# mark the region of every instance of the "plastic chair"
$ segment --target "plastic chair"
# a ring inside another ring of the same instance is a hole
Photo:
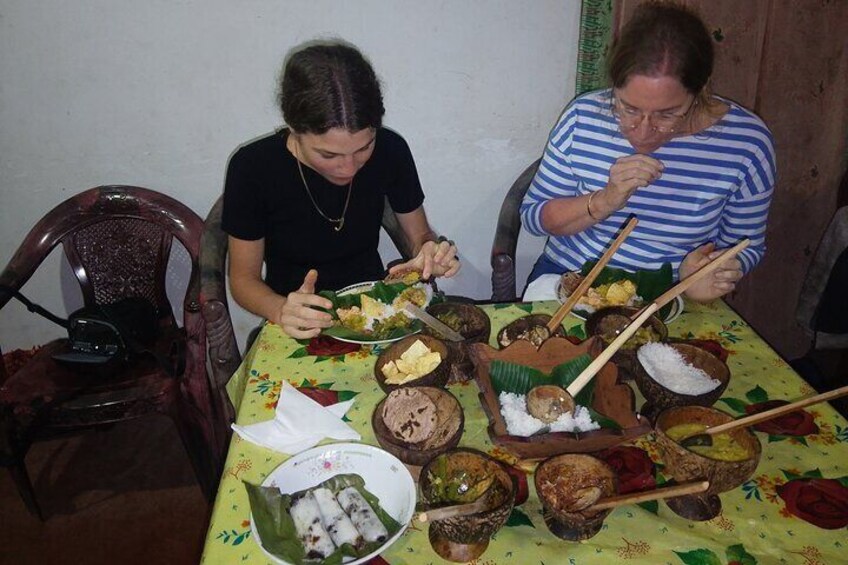
[[[67,347],[67,338],[47,343],[27,364],[13,375],[0,375],[0,463],[9,468],[28,510],[43,518],[23,459],[33,442],[69,433],[157,413],[171,417],[185,446],[202,491],[210,501],[214,499],[227,445],[221,430],[226,428],[216,397],[223,393],[206,371],[206,333],[201,313],[199,255],[202,220],[186,206],[167,196],[145,188],[125,186],[103,186],[87,190],[57,205],[33,227],[0,275],[0,284],[20,291],[49,253],[60,243],[77,278],[87,307],[113,303],[127,297],[144,297],[165,313],[163,327],[176,328],[177,324],[166,295],[166,272],[174,238],[180,242],[190,255],[191,273],[179,315],[185,332],[184,371],[170,377],[157,360],[144,355],[130,360],[118,373],[105,375],[91,370],[65,366],[53,360],[51,354]],[[0,309],[12,298],[6,293],[0,295]]]
[[[509,302],[517,300],[516,277],[516,252],[518,237],[521,230],[521,222],[519,212],[520,205],[536,173],[541,158],[528,166],[519,176],[512,185],[505,197],[500,210],[499,217],[491,253],[492,281],[492,294],[491,301],[496,302]]]

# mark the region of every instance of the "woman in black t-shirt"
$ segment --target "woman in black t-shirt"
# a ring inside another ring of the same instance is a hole
[[[229,234],[230,284],[234,299],[244,308],[278,324],[293,338],[313,337],[332,324],[330,315],[313,307],[331,308],[330,302],[314,293],[321,289],[337,289],[353,283],[381,278],[385,271],[377,250],[383,209],[386,196],[413,248],[414,259],[391,270],[417,268],[425,276],[453,276],[460,270],[455,247],[450,241],[439,241],[427,221],[422,204],[424,198],[411,152],[401,135],[382,127],[383,107],[381,90],[373,69],[356,48],[340,42],[311,44],[294,52],[286,63],[281,84],[280,105],[288,128],[240,147],[229,161],[224,198],[223,229]],[[264,262],[266,270],[264,281],[261,273]]]

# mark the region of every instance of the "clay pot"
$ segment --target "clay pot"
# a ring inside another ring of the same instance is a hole
[[[534,479],[536,490],[543,507],[543,517],[548,528],[556,536],[569,541],[578,541],[591,538],[599,532],[606,517],[613,509],[593,511],[591,505],[600,498],[612,496],[617,493],[617,480],[614,470],[606,463],[592,456],[583,454],[567,454],[553,457],[542,462],[536,469]]]
[[[656,438],[663,455],[663,460],[666,466],[664,472],[670,474],[678,484],[698,480],[708,480],[711,486],[703,493],[667,499],[666,503],[674,512],[688,519],[701,521],[713,518],[721,512],[721,502],[717,494],[737,488],[750,477],[756,469],[761,455],[761,445],[755,434],[746,428],[737,429],[729,432],[735,440],[745,447],[751,454],[749,458],[739,461],[724,461],[708,458],[683,447],[666,435],[664,431],[680,424],[698,423],[711,427],[733,420],[732,416],[716,409],[698,406],[671,407],[660,414],[655,425]]]

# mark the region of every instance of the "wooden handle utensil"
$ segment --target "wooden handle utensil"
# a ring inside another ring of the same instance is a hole
[[[597,263],[578,286],[561,306],[556,311],[547,325],[548,330],[552,333],[559,326],[566,315],[571,311],[574,306],[583,296],[624,241],[635,228],[638,222],[637,218],[633,215],[618,236],[615,238],[610,246],[599,259]]]
[[[471,503],[451,506],[433,509],[418,513],[415,519],[419,522],[427,522],[477,513],[487,509],[487,497],[484,495]]]
[[[644,308],[639,314],[637,318],[628,325],[578,376],[565,390],[573,397],[577,395],[604,365],[624,344],[658,308],[657,303],[651,303]]]
[[[794,411],[811,405],[823,402],[843,396],[848,395],[848,385],[827,392],[819,394],[784,405],[727,422],[707,429],[703,432],[685,438],[679,442],[683,447],[702,446],[712,446],[712,435],[730,431],[762,422]]]
[[[594,510],[603,510],[631,504],[637,504],[643,502],[700,493],[706,491],[710,485],[709,481],[699,481],[646,491],[602,498],[586,509]]]

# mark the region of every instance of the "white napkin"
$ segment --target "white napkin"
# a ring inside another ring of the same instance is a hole
[[[341,419],[353,404],[354,399],[324,407],[284,381],[281,388],[280,396],[273,419],[255,424],[243,426],[232,423],[232,429],[245,439],[255,444],[280,452],[293,455],[312,447],[325,438],[342,440],[359,441],[362,436]]]
[[[558,300],[556,292],[557,286],[561,276],[560,274],[545,274],[540,276],[529,284],[521,300],[527,302],[549,300]]]

